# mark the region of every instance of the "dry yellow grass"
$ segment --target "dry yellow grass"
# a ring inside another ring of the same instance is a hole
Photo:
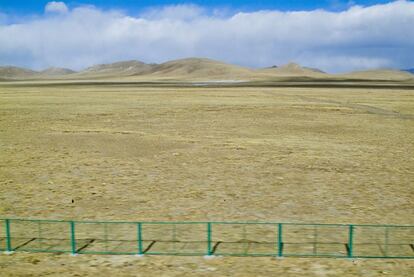
[[[414,100],[413,90],[384,89],[236,88],[149,88],[129,86],[28,86],[0,86],[0,214],[4,217],[121,220],[246,220],[339,223],[390,223],[413,224],[414,166]],[[318,276],[347,275],[377,276],[382,270],[394,276],[411,276],[414,272],[413,261],[360,261],[356,264],[346,260],[308,259],[225,258],[207,261],[198,258],[150,257],[138,261],[131,257],[106,257],[86,256],[71,258],[64,255],[16,254],[12,256],[0,256],[0,267],[10,275],[16,263],[20,268],[15,274],[28,274],[36,272],[72,275],[76,268],[80,275],[93,274],[96,269],[123,274],[182,275],[193,273],[201,275],[272,275],[283,272],[287,276],[299,273]]]

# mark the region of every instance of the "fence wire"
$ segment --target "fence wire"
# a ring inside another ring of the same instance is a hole
[[[229,256],[328,257],[359,258],[414,258],[414,225],[370,225],[314,224],[260,222],[107,222],[85,221],[32,220],[26,219],[0,219],[0,250],[8,252],[19,251],[82,254],[166,255],[184,255],[193,256],[212,255]]]

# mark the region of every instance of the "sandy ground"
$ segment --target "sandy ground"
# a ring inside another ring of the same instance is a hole
[[[18,253],[18,254],[0,256],[0,268],[3,276],[95,276],[99,274],[103,276],[316,276],[320,277],[337,276],[362,276],[366,277],[389,276],[402,276],[411,277],[414,273],[414,264],[412,260],[362,260],[299,258],[285,258],[281,259],[271,258],[253,258],[221,257],[207,260],[202,257],[187,257],[151,256],[140,258],[132,256],[104,256],[82,255],[72,257],[65,254],[59,255]]]
[[[131,86],[9,86],[0,88],[0,216],[5,217],[68,219],[133,220],[156,220],[231,221],[244,220],[335,223],[368,223],[413,224],[414,168],[414,99],[412,90],[384,89],[235,88],[139,88]],[[141,260],[135,257],[77,256],[18,253],[10,256],[0,255],[0,266],[4,275],[94,274],[98,271],[107,274],[175,276],[195,273],[199,275],[274,275],[279,272],[287,276],[301,274],[316,276],[377,276],[384,273],[393,276],[411,276],[414,272],[414,261],[380,260],[360,260],[355,263],[347,260],[323,259],[220,258],[208,261],[195,257],[147,257]]]

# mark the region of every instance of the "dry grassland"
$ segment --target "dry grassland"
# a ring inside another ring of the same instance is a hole
[[[273,88],[151,88],[127,86],[74,86],[0,86],[0,215],[4,217],[76,219],[171,221],[182,220],[205,221],[273,221],[339,223],[380,223],[413,224],[414,201],[414,94],[412,90],[385,89]],[[0,269],[8,275],[35,275],[51,273],[83,276],[97,272],[127,275],[181,276],[193,273],[204,276],[215,275],[254,276],[282,273],[284,277],[299,274],[319,276],[377,276],[383,273],[392,276],[413,276],[414,261],[380,260],[352,261],[328,259],[219,258],[209,261],[194,257],[149,257],[139,260],[134,257],[82,256],[71,258],[66,255],[20,254],[10,256],[0,255]]]

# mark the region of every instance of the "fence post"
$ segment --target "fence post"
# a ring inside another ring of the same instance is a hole
[[[142,234],[142,223],[140,222],[138,223],[137,224],[137,232],[138,248],[138,255],[142,255],[144,254],[143,251]]]
[[[208,222],[207,225],[207,255],[210,256],[212,255],[212,229],[211,222]]]
[[[76,246],[75,229],[75,223],[74,221],[70,221],[71,237],[71,253],[72,255],[76,255],[77,253]]]
[[[314,234],[313,249],[313,255],[317,255],[317,251],[318,235],[318,231],[317,227],[318,229],[317,225],[314,225]]]
[[[354,225],[349,225],[349,230],[348,247],[348,258],[352,258],[353,256],[353,241]]]
[[[278,241],[277,239],[278,247],[278,252],[277,256],[279,257],[283,257],[283,249],[282,232],[282,223],[278,223]]]
[[[13,251],[11,244],[11,238],[10,225],[10,221],[9,219],[5,219],[6,238],[6,253],[12,253]]]
[[[388,256],[388,251],[389,235],[389,228],[387,227],[385,227],[385,240],[384,238],[385,246],[385,250],[384,252],[385,256]]]
[[[41,248],[42,244],[42,236],[41,225],[41,221],[39,221],[37,222],[38,228],[38,238],[39,248]]]

